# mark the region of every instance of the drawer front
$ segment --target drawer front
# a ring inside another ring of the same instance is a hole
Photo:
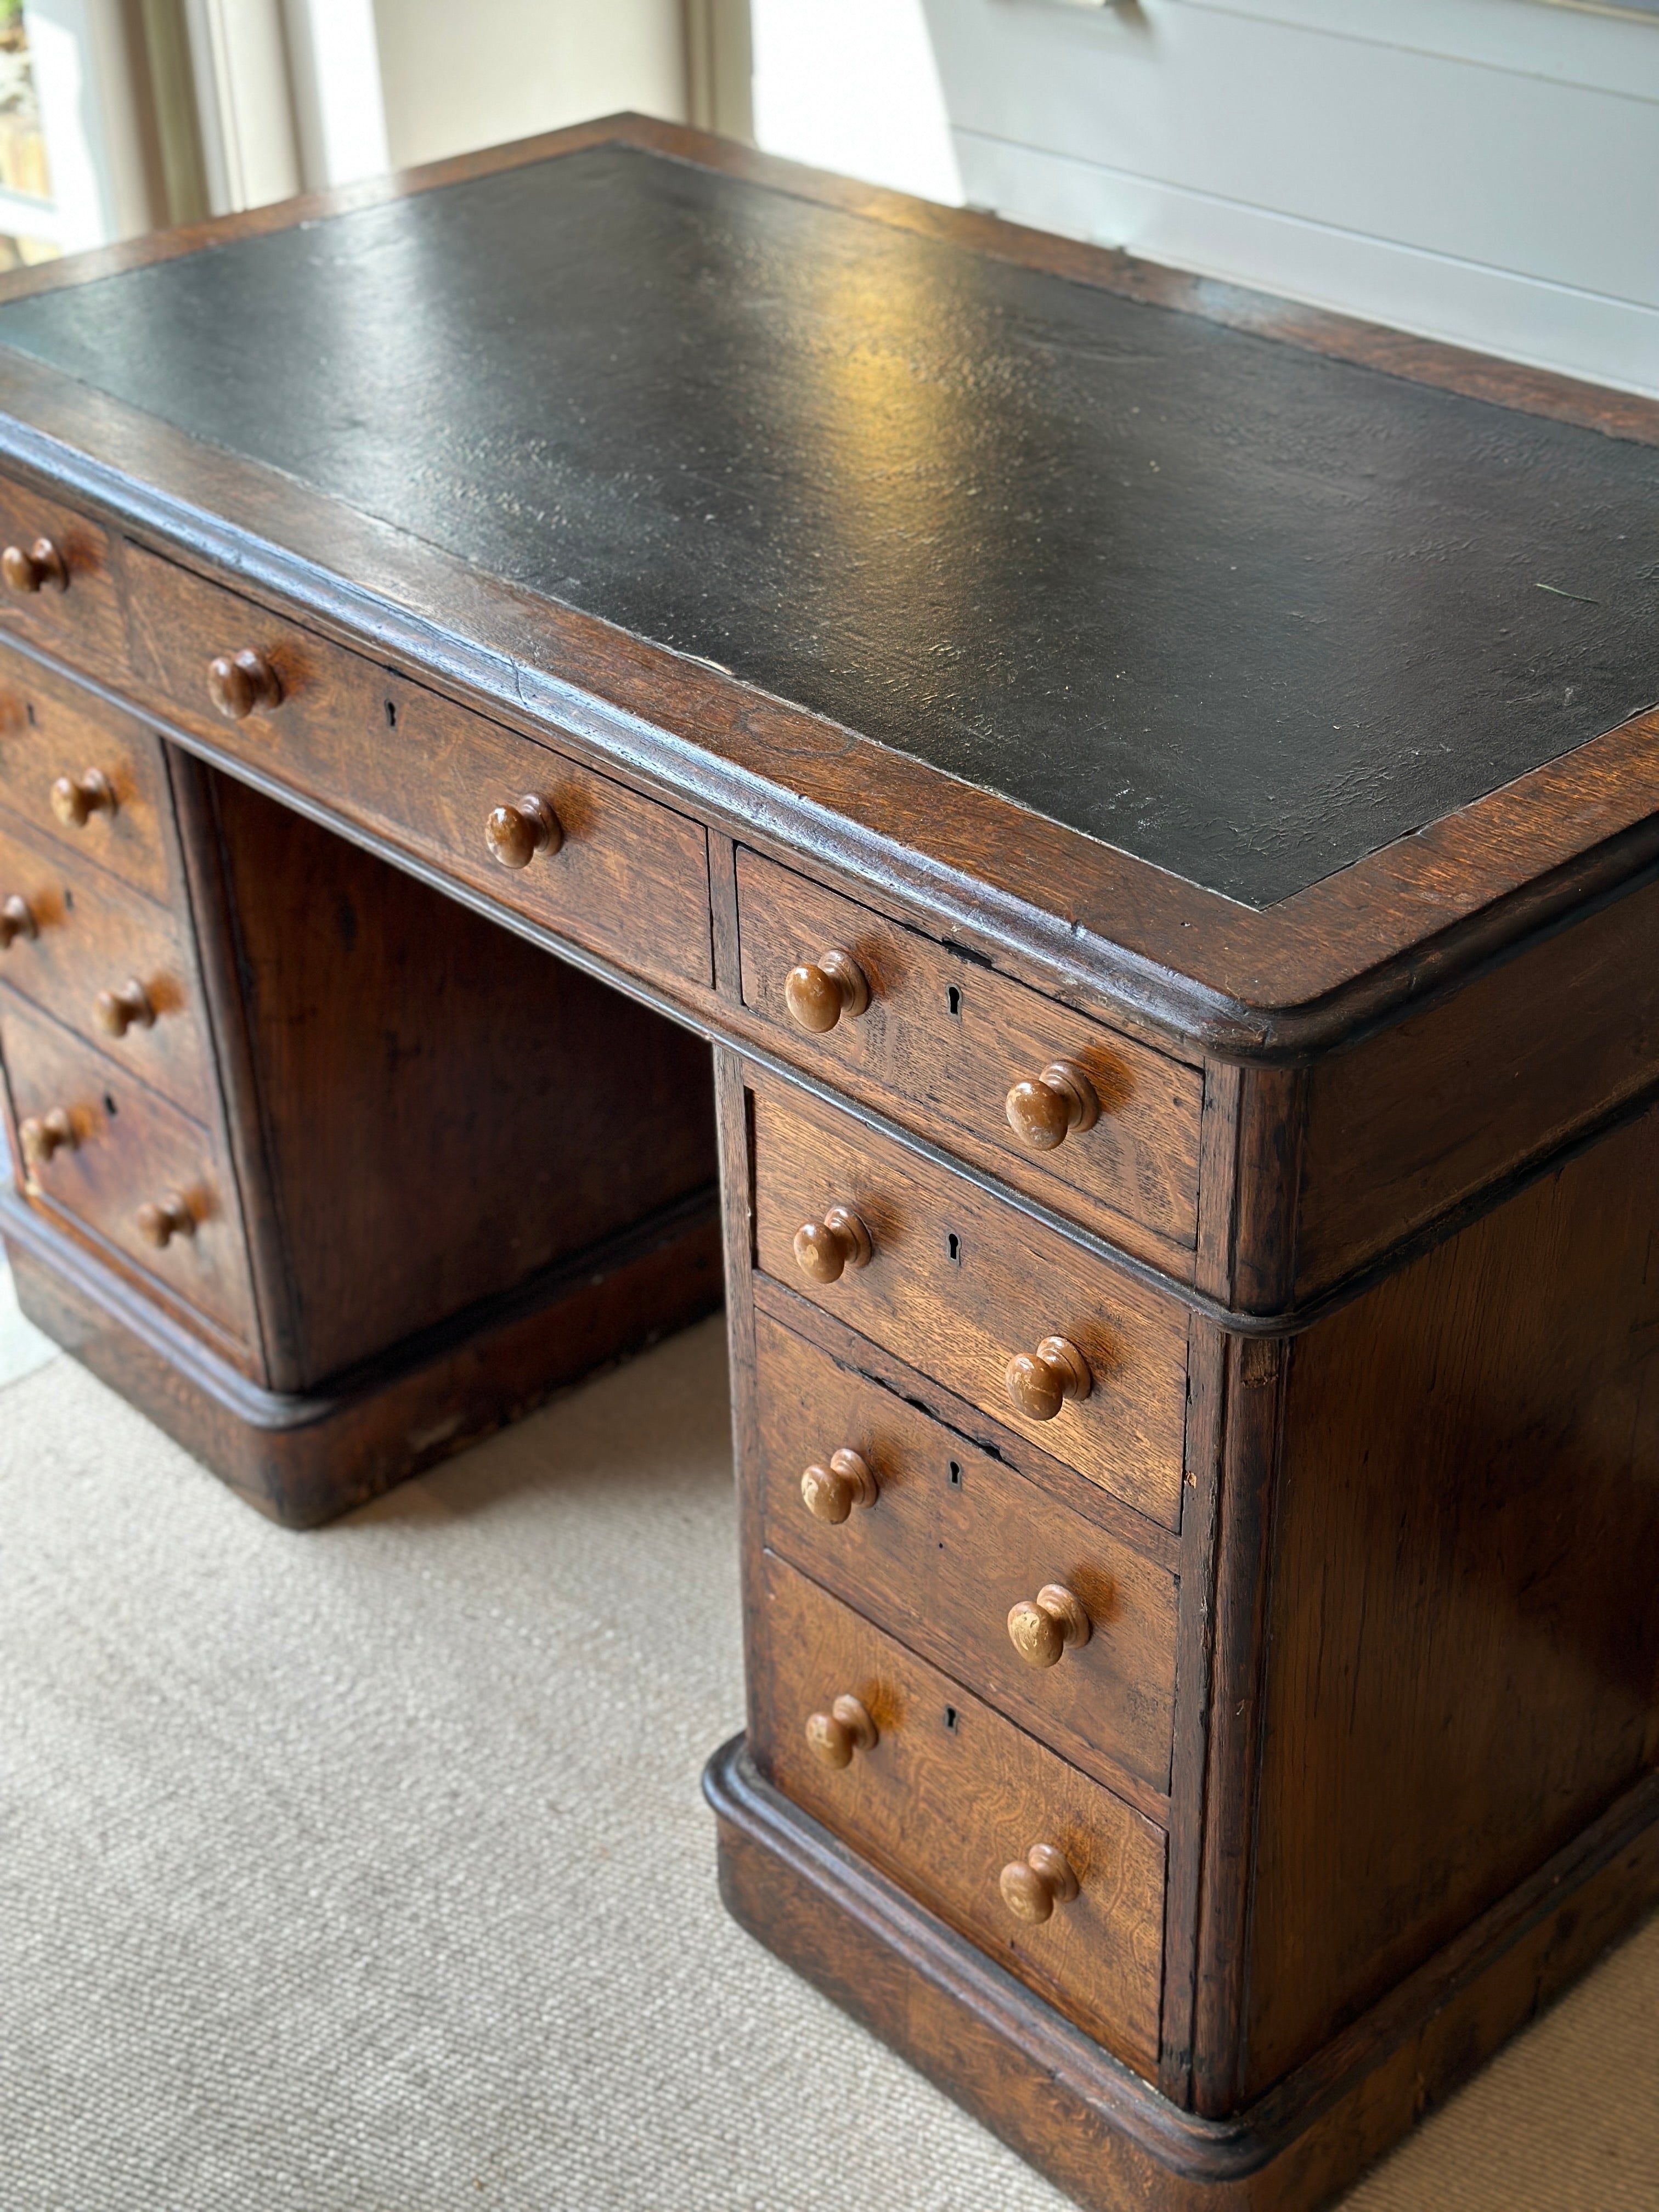
[[[400,848],[593,952],[615,957],[633,971],[703,988],[713,985],[707,836],[702,826],[228,592],[136,548],[129,555],[136,685],[168,717],[371,831],[392,858]],[[258,653],[282,686],[281,702],[234,721],[216,713],[208,695],[208,669],[216,656]],[[486,842],[486,825],[495,809],[515,806],[526,794],[552,809],[562,838],[517,868],[498,865]]]
[[[784,1563],[764,1555],[754,1635],[762,1648],[751,1669],[754,1753],[775,1785],[1138,2071],[1152,2075],[1158,2058],[1165,1846],[1164,1832]],[[1019,1920],[1003,1900],[1001,1872],[1043,1844],[1063,1854],[1078,1890],[1038,1925]],[[848,1696],[861,1702],[875,1727],[874,1747],[855,1748],[844,1768],[827,1765],[808,1745],[808,1722]]]
[[[76,1142],[58,1145],[46,1159],[24,1163],[29,1190],[100,1235],[170,1292],[249,1344],[255,1342],[252,1304],[246,1253],[232,1196],[204,1130],[76,1039],[0,988],[0,1045],[15,1114],[19,1126],[59,1114],[66,1115]],[[194,1224],[192,1234],[172,1233],[161,1249],[145,1235],[140,1217],[146,1206],[165,1208],[173,1198],[182,1200]]]
[[[113,872],[153,898],[167,902],[173,892],[167,829],[171,806],[160,741],[143,724],[37,666],[24,656],[0,644],[0,805],[74,853]],[[54,790],[65,779],[75,787],[74,794]]]
[[[30,929],[15,927],[0,958],[0,977],[199,1120],[212,1118],[216,1091],[191,938],[176,917],[100,871],[78,865],[60,848],[13,830],[0,817],[0,899],[21,898]]]
[[[1200,1073],[776,866],[740,851],[737,858],[743,1002],[769,1019],[780,1048],[799,1064],[934,1134],[942,1118],[985,1153],[979,1162],[1042,1200],[1120,1238],[1127,1220],[1188,1249],[1196,1242]],[[1007,1117],[1010,1090],[1065,1060],[1080,1067],[1100,1109],[1091,1127],[1067,1128],[1050,1150],[1036,1150],[1017,1135]],[[860,1013],[844,1012],[822,1034],[805,1030],[788,1012],[785,981],[799,963],[817,964],[830,950],[848,954],[867,981],[868,1004]]]
[[[764,1316],[757,1316],[761,1521],[764,1542],[1099,1780],[1121,1782],[1113,1762],[1167,1795],[1172,1739],[1176,1615],[1176,1579],[927,1415],[842,1367]],[[1035,1601],[1056,1589],[1070,1593],[1082,1610],[1087,1641],[1037,1644],[1038,1665],[1020,1656],[1010,1634],[1009,1611],[1022,1602],[1051,1620]],[[818,1515],[804,1501],[803,1474],[850,1451],[869,1469],[873,1501],[854,1468],[849,1506],[845,1464],[813,1487]]]
[[[126,670],[126,638],[120,586],[113,564],[112,540],[99,525],[14,480],[0,475],[0,553],[3,553],[3,582],[0,582],[0,629],[9,629],[99,681],[119,684]],[[44,538],[57,562],[33,559]],[[25,588],[20,565],[39,583],[39,589]]]
[[[1186,1397],[1186,1326],[1182,1309],[955,1176],[823,1109],[798,1114],[767,1089],[755,1097],[756,1253],[760,1267],[1142,1512],[1171,1528],[1179,1526]],[[1036,1355],[1048,1339],[1062,1339],[1080,1353],[1091,1382],[1086,1397],[1067,1397],[1049,1418],[1034,1419],[1011,1398],[1006,1373],[1015,1354]],[[872,1257],[827,1285],[804,1273],[794,1246],[803,1224],[823,1224],[830,1208],[848,1208],[870,1235]]]

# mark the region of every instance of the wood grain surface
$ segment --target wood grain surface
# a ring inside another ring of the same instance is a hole
[[[1197,1071],[1085,1019],[957,951],[739,848],[736,860],[744,1006],[765,1013],[773,1048],[853,1095],[868,1097],[937,1139],[943,1126],[998,1176],[1166,1265],[1176,1256],[1134,1236],[1137,1223],[1180,1248],[1194,1243],[1201,1078]],[[1009,1127],[1005,1103],[1011,1086],[1062,1057],[1083,1066],[1101,1103],[1099,1121],[1042,1156],[1024,1148]],[[849,951],[870,979],[870,1006],[819,1036],[805,1033],[787,1012],[782,988],[791,968],[832,946]]]
[[[712,982],[706,836],[702,827],[399,678],[183,569],[131,548],[128,552],[137,688],[185,727],[204,731],[276,779],[334,805],[353,820],[586,946],[621,957],[646,974],[706,987]],[[552,806],[565,835],[558,853],[510,872],[490,860],[484,830],[492,809],[532,791]],[[211,708],[206,676],[214,656],[247,646],[264,653],[283,683],[282,704],[231,725]]]
[[[953,787],[943,808],[938,776],[919,763],[744,686],[719,669],[675,656],[495,578],[273,471],[232,458],[15,356],[4,362],[0,449],[75,486],[83,501],[145,537],[228,570],[392,665],[576,753],[780,854],[808,857],[837,882],[1113,1020],[1246,1057],[1308,1053],[1430,999],[1475,967],[1641,872],[1659,852],[1659,761],[1644,715],[1259,915],[968,787]],[[214,743],[198,724],[186,741]]]
[[[716,1166],[708,1050],[700,1041],[229,777],[210,776],[208,793],[223,907],[204,920],[235,949],[221,1024],[241,1030],[258,1121],[239,1138],[255,1237],[270,1245],[271,1378],[280,1388],[305,1389],[698,1190],[713,1188]]]
[[[942,1170],[804,1098],[789,1100],[769,1085],[756,1098],[756,1246],[760,1268],[895,1352],[1101,1486],[1169,1527],[1179,1526],[1186,1393],[1186,1320],[1181,1308]],[[1011,1358],[1058,1334],[1081,1350],[1094,1377],[1091,1395],[1048,1421],[1032,1420],[1010,1400],[1004,1376]],[[851,1206],[866,1224],[876,1247],[872,1263],[826,1286],[811,1282],[797,1266],[792,1245],[798,1229],[837,1203]]]
[[[1176,1579],[1048,1498],[988,1453],[763,1316],[757,1321],[760,1522],[764,1542],[1066,1758],[1159,1820],[1167,1821],[1176,1652]],[[1075,1591],[1091,1618],[1090,1640],[1040,1673],[1018,1657],[1006,1621],[1011,1607],[1054,1582]],[[849,1446],[865,1457],[878,1486],[876,1504],[834,1525],[815,1520],[801,1501],[801,1471]]]
[[[1648,884],[1477,980],[1451,1000],[1320,1066],[1310,1079],[1301,1163],[1295,1270],[1297,1296],[1312,1295],[1519,1164],[1540,1156],[1659,1077],[1659,884]]]
[[[1091,2212],[1319,2212],[1510,2036],[1529,2022],[1659,1899],[1659,1785],[1632,1793],[1574,1850],[1563,1855],[1331,2048],[1329,2054],[1245,2112],[1218,2122],[1183,2112],[1157,2094],[767,1783],[738,1737],[711,1759],[703,1785],[719,1824],[721,1895],[738,1921]]]
[[[0,957],[0,973],[8,983],[200,1122],[211,1120],[216,1085],[189,920],[126,888],[118,878],[81,860],[64,846],[9,826],[0,811],[0,896],[21,893],[35,921],[36,935],[17,938]],[[118,989],[131,979],[140,981],[156,1017],[149,1027],[136,1023],[118,1038],[97,1024],[94,1003],[101,991]]]
[[[118,686],[126,673],[125,611],[109,532],[77,507],[65,505],[48,492],[0,474],[0,548],[15,546],[27,550],[40,537],[50,538],[61,556],[68,580],[67,589],[44,588],[28,594],[0,588],[0,629],[12,631],[82,667],[98,681]]]
[[[1651,1256],[1659,1214],[1653,1114],[1614,1134],[1293,1343],[1275,1521],[1243,2093],[1262,2090],[1589,1823],[1644,1774],[1659,1752],[1659,1588],[1650,1570],[1659,1540],[1659,1429],[1651,1382],[1659,1296]]]
[[[755,1751],[763,1770],[787,1795],[867,1855],[1138,2072],[1156,2068],[1164,1845],[1163,1832],[780,1560],[768,1560],[757,1631]],[[998,1893],[1000,1869],[1042,1839],[1063,1849],[1082,1887],[1079,1897],[1037,1929],[1015,1922]],[[842,1771],[827,1768],[808,1750],[804,1727],[810,1714],[843,1692],[860,1697],[876,1723],[880,1741]]]
[[[1659,472],[1650,450],[1261,338],[618,141],[180,257],[106,281],[0,304],[0,337],[68,376],[659,647],[727,667],[754,687],[1230,899],[1266,908],[1627,720],[1653,702],[1639,541]],[[1587,538],[1567,518],[1586,509],[1602,525]]]
[[[42,1203],[83,1224],[177,1297],[248,1344],[258,1341],[247,1262],[234,1191],[206,1130],[102,1055],[0,986],[0,1050],[17,1122],[62,1108],[69,1113],[78,1139],[33,1172],[30,1188]],[[194,1236],[175,1238],[163,1251],[152,1249],[136,1226],[138,1208],[175,1190],[188,1200],[198,1223]]]
[[[554,1391],[698,1318],[720,1303],[719,1223],[706,1202],[670,1210],[400,1345],[319,1395],[266,1391],[171,1320],[152,1295],[137,1292],[100,1258],[90,1256],[45,1214],[0,1186],[0,1223],[24,1312],[46,1333],[264,1515],[291,1528],[313,1528],[528,1413]]]
[[[112,872],[152,898],[167,902],[176,896],[178,879],[171,853],[166,780],[158,738],[136,718],[51,673],[40,662],[0,645],[0,806],[84,860]],[[81,775],[95,769],[107,778],[118,800],[115,811],[95,811],[81,827],[67,827],[56,816],[50,794],[58,778]]]

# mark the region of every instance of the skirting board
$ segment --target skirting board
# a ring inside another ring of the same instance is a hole
[[[1565,1850],[1256,2105],[1229,2120],[1207,2120],[1172,2105],[779,1794],[758,1773],[740,1736],[717,1751],[705,1772],[704,1791],[717,1817],[721,1895],[738,1923],[909,2061],[1090,2212],[1306,2212],[1329,2202],[1659,1902],[1659,1776],[1650,1776]]]

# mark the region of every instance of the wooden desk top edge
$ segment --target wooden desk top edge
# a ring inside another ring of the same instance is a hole
[[[1135,1022],[1226,1058],[1283,1062],[1319,1054],[1397,1018],[1659,868],[1659,708],[1639,716],[1269,908],[1245,907],[593,617],[493,580],[462,560],[267,468],[206,446],[8,349],[0,349],[0,453],[130,529],[361,647],[366,635],[416,676],[529,731],[568,742],[728,830],[819,866],[939,932],[1115,1007]],[[619,141],[1296,346],[1634,442],[1659,446],[1659,404],[1559,378],[814,171],[682,127],[629,114],[0,276],[1,302],[515,167]]]

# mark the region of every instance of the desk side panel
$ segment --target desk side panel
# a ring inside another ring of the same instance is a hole
[[[1659,1657],[1659,1401],[1654,1355],[1659,1339],[1659,1111],[1627,1125],[1292,1343],[1274,1517],[1242,2098],[1262,2092],[1577,1835],[1655,1761]]]
[[[1448,1000],[1316,1066],[1309,1076],[1294,1273],[1297,1298],[1302,1303],[1478,1193],[1575,1136],[1659,1078],[1659,884],[1650,884],[1495,969]]]

